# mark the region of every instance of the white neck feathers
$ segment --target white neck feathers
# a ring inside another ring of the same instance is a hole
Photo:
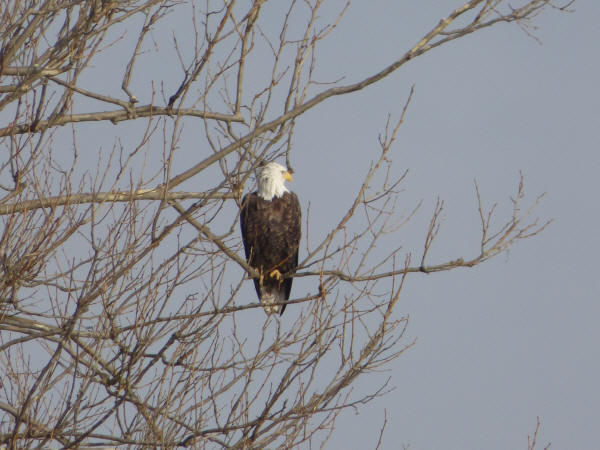
[[[285,187],[283,179],[279,180],[275,179],[268,179],[261,182],[259,177],[258,190],[258,195],[265,200],[269,201],[273,199],[273,197],[281,197],[285,193],[290,191]]]

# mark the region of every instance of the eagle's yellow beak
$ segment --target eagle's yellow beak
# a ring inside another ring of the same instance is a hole
[[[287,171],[283,174],[285,180],[291,182],[293,181],[293,178],[291,174]]]

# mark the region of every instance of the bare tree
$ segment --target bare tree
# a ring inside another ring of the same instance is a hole
[[[443,201],[439,201],[429,224],[424,224],[424,247],[421,255],[406,254],[399,245],[382,256],[374,251],[376,243],[411,219],[396,212],[397,195],[405,179],[392,170],[391,148],[411,99],[383,128],[376,157],[354,194],[345,199],[351,207],[326,234],[305,236],[297,278],[308,278],[312,292],[291,300],[293,321],[283,328],[277,318],[266,316],[256,300],[238,294],[257,274],[243,259],[237,225],[242,193],[252,188],[253,173],[262,162],[284,157],[289,169],[296,156],[292,149],[295,120],[326,100],[367,88],[426,52],[453,40],[501,22],[513,22],[527,31],[531,20],[544,9],[563,9],[543,0],[508,3],[502,0],[475,0],[459,5],[385,68],[351,85],[340,82],[324,85],[315,79],[316,49],[334,30],[350,4],[342,4],[325,26],[319,17],[324,0],[179,2],[170,0],[6,0],[1,4],[0,105],[1,166],[0,317],[0,442],[8,448],[106,446],[177,446],[243,448],[289,448],[327,440],[342,409],[362,404],[387,391],[387,384],[366,392],[351,391],[354,381],[399,356],[411,343],[403,339],[407,319],[394,310],[406,277],[415,272],[434,272],[474,266],[508,249],[515,241],[537,234],[547,224],[529,216],[538,199],[525,206],[522,181],[514,198],[513,215],[501,220],[480,198],[481,246],[478,256],[431,263],[427,254],[439,230]],[[190,132],[198,140],[192,162],[180,143]],[[179,190],[189,180],[194,192]]]

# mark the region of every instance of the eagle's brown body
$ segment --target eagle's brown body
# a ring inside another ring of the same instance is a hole
[[[246,195],[243,200],[240,218],[241,228],[246,258],[249,265],[257,270],[262,275],[261,279],[253,279],[257,294],[262,303],[267,304],[284,302],[289,300],[292,284],[292,275],[298,264],[298,254],[301,232],[301,210],[297,196],[292,192],[286,192],[279,197],[274,197],[270,200],[263,199],[255,192]],[[273,305],[272,310],[283,314],[286,304],[280,305]],[[280,280],[270,275],[275,270],[279,271],[282,276]],[[268,312],[272,311],[265,306]]]

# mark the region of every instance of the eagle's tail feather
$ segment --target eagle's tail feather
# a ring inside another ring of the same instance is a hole
[[[279,288],[276,286],[263,286],[261,290],[261,294],[260,299],[266,313],[269,314],[278,313],[282,310],[282,305],[275,303],[280,303],[285,301],[285,296],[284,289]]]

